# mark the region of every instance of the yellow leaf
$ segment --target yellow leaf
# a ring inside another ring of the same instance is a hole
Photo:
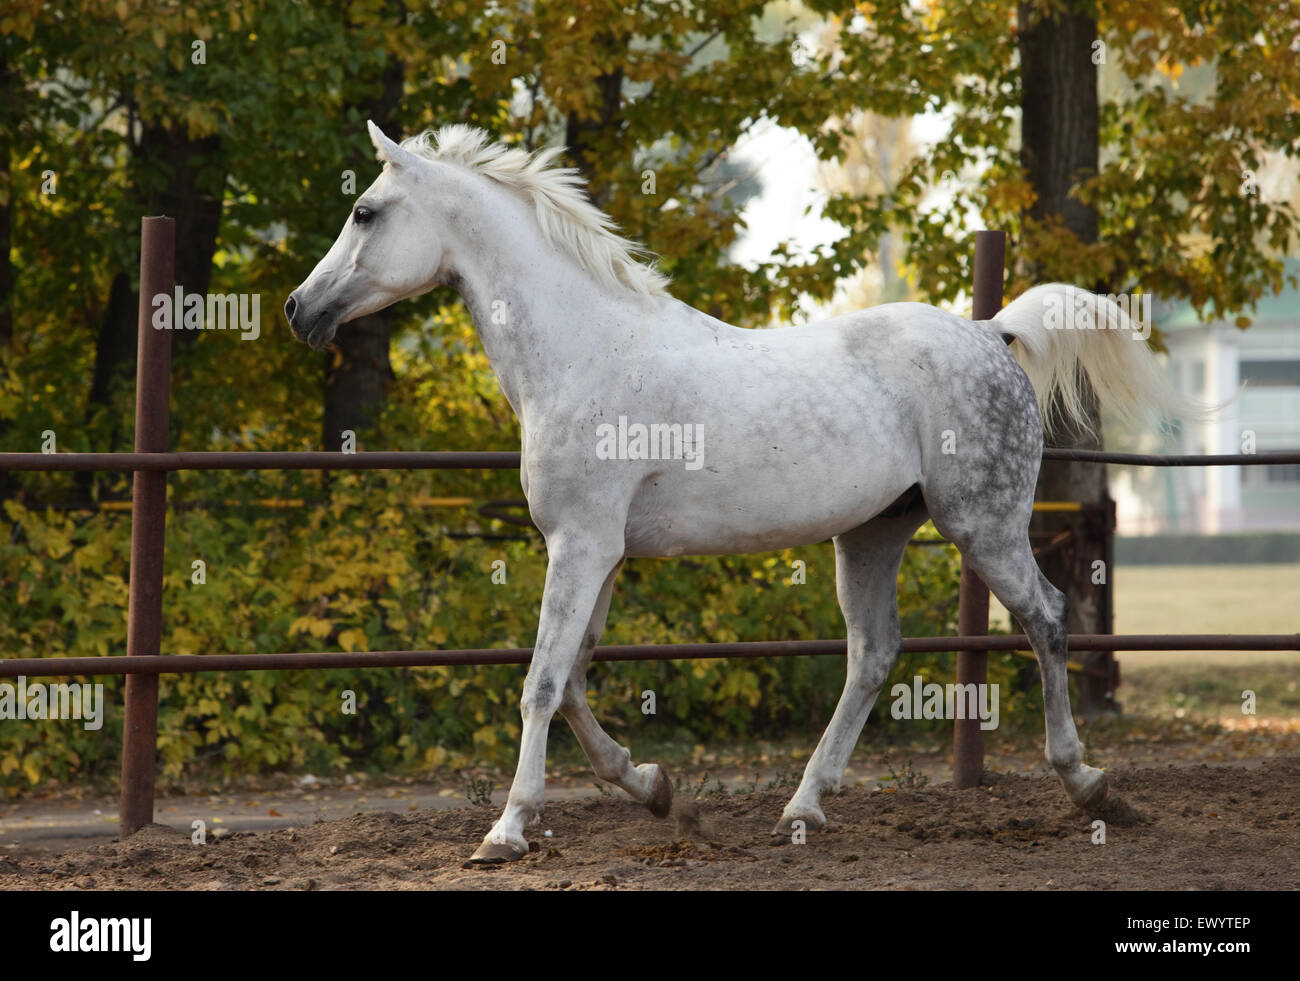
[[[367,639],[364,631],[357,629],[350,629],[340,633],[338,641],[345,651],[368,651]]]

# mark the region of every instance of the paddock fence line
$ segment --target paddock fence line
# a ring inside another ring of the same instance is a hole
[[[206,451],[190,452],[80,453],[0,452],[0,470],[17,471],[148,472],[266,470],[499,470],[520,469],[520,453],[507,451],[359,451],[351,454],[339,451]],[[1042,459],[1147,466],[1225,466],[1300,463],[1300,450],[1267,451],[1251,454],[1166,456],[1100,451],[1044,448]],[[1080,501],[1035,502],[1051,506],[1042,510],[1079,510]]]
[[[330,652],[52,657],[0,659],[0,677],[46,677],[151,674],[370,667],[468,666],[530,663],[533,648],[523,648],[447,649],[365,652]],[[593,661],[629,661],[748,658],[782,656],[843,655],[848,651],[846,639],[827,640],[728,642],[597,646]],[[1300,651],[1300,634],[1149,634],[1143,635],[1069,634],[1069,650],[1077,652],[1119,650],[1148,652],[1189,650],[1260,651]],[[968,651],[1026,651],[1031,648],[1026,635],[983,635],[979,636],[904,638],[900,649],[905,653],[941,653]]]
[[[503,664],[527,664],[532,648],[251,654],[165,655],[161,653],[162,594],[167,472],[186,470],[312,470],[519,469],[520,453],[504,451],[428,452],[231,451],[166,452],[170,390],[170,332],[151,329],[151,296],[173,291],[175,225],[168,217],[145,217],[142,224],[135,451],[131,453],[0,453],[0,470],[132,472],[134,476],[127,646],[126,656],[0,658],[0,677],[92,675],[126,676],[119,834],[122,840],[154,819],[158,679],[160,675],[220,671]],[[988,589],[969,568],[963,568],[959,597],[958,637],[904,638],[904,653],[958,652],[957,683],[985,683],[988,650],[1027,651],[1030,646],[1024,635],[988,635]],[[846,654],[846,640],[824,640],[607,646],[596,649],[595,661],[669,660]],[[1069,635],[1069,651],[1176,651],[1181,650],[1300,651],[1300,634],[1138,635]],[[1082,450],[1045,449],[1043,459],[1153,466],[1208,466],[1300,463],[1300,451],[1208,456],[1165,456]],[[980,231],[976,234],[973,317],[988,320],[1001,307],[1005,233]],[[954,722],[954,785],[973,786],[983,774],[983,741],[978,718]],[[1079,502],[1042,502],[1061,510],[1077,509]],[[1058,536],[1044,548],[1059,546]]]

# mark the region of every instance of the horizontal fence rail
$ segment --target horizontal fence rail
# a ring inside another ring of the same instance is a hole
[[[202,672],[347,668],[469,666],[530,663],[533,648],[490,648],[486,649],[231,654],[52,657],[0,660],[0,677],[47,677],[138,674],[186,674]],[[846,640],[833,640],[615,645],[597,647],[593,661],[687,660],[847,654]],[[1068,647],[1070,651],[1176,651],[1181,650],[1300,651],[1300,634],[1161,634],[1143,635],[1069,634]],[[903,653],[944,653],[962,651],[1028,651],[1032,648],[1025,635],[988,635],[984,636],[911,638],[902,640]]]
[[[1300,463],[1300,450],[1269,451],[1246,454],[1181,455],[1143,454],[1092,450],[1045,448],[1042,454],[1042,459],[1100,463],[1108,463],[1138,466],[1155,466],[1184,467],[1289,464]]]
[[[519,469],[521,453],[508,451],[372,451],[349,453],[334,451],[203,451],[155,453],[0,453],[0,471],[56,471],[89,472],[259,470],[461,470],[466,469],[505,470]],[[1042,459],[1147,466],[1170,466],[1179,467],[1300,464],[1300,450],[1270,451],[1251,454],[1195,455],[1166,455],[1044,448]]]
[[[94,471],[99,472],[237,470],[408,470],[431,469],[519,469],[521,453],[514,451],[372,451],[353,453],[334,451],[205,451],[201,452],[137,453],[0,453],[0,470],[31,471]]]

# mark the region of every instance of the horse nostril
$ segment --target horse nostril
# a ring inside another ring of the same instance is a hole
[[[285,302],[284,311],[288,322],[292,325],[297,309],[297,301],[292,293]]]

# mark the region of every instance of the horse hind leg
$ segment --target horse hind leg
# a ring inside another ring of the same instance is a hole
[[[1055,769],[1073,803],[1088,813],[1100,812],[1108,797],[1107,781],[1102,770],[1083,764],[1083,748],[1078,736],[1069,699],[1067,659],[1067,597],[1047,580],[1035,561],[1026,532],[1014,532],[1001,519],[957,544],[964,557],[997,598],[1022,623],[1039,662],[1043,689],[1046,736],[1046,758]]]
[[[795,821],[803,821],[805,829],[821,829],[826,821],[820,806],[821,795],[840,786],[845,768],[871,709],[900,652],[901,636],[897,605],[897,578],[903,552],[913,532],[927,519],[925,508],[918,503],[901,515],[876,518],[835,539],[837,594],[847,627],[848,655],[845,687],[830,722],[808,764],[800,784],[771,835],[782,836],[792,833]]]
[[[1069,701],[1067,667],[1067,598],[1042,575],[1027,537],[1042,450],[1042,425],[1029,379],[999,352],[997,360],[976,365],[946,410],[950,435],[963,434],[960,439],[931,453],[922,491],[937,529],[958,547],[963,557],[1008,610],[1022,622],[1040,666],[1043,690],[1047,757],[1076,805],[1090,811],[1100,808],[1107,798],[1107,782],[1101,770],[1085,765]]]

